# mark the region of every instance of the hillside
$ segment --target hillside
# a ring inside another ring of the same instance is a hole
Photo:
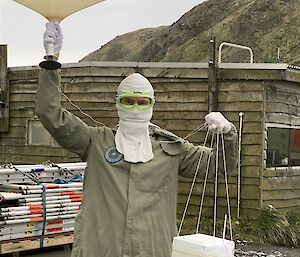
[[[208,42],[212,35],[216,37],[217,45],[224,41],[251,47],[253,49],[255,62],[276,62],[278,47],[280,54],[280,62],[300,65],[300,0],[210,0],[198,5],[184,15],[177,21],[170,26],[157,28],[143,29],[120,36],[114,39],[99,49],[85,57],[83,61],[138,61],[207,62],[208,56]],[[249,53],[244,50],[237,50],[230,48],[224,48],[223,57],[223,61],[228,62],[248,62],[249,58]]]
[[[116,38],[109,42],[98,50],[90,54],[82,60],[95,61],[133,61],[137,60],[140,55],[143,48],[151,39],[156,37],[158,33],[166,27],[159,27],[157,28],[152,28],[142,29],[120,36],[116,37]]]

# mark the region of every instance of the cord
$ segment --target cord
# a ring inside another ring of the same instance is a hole
[[[72,101],[64,92],[62,92],[61,88],[59,88],[56,84],[56,86],[58,90],[67,100],[70,104],[74,107],[82,114],[87,117],[95,123],[100,125],[102,126],[106,126],[105,124],[98,121],[88,114],[83,111],[82,110],[81,108],[74,103]]]

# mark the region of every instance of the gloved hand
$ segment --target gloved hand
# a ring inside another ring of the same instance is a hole
[[[209,130],[210,130],[216,133],[228,133],[231,129],[231,125],[229,121],[219,112],[212,112],[208,114],[205,117],[206,122],[208,125]]]
[[[43,40],[44,47],[47,55],[55,55],[57,58],[61,50],[63,41],[63,37],[61,28],[58,22],[50,22],[46,23],[46,29],[44,33]],[[50,49],[49,51],[49,45],[53,44],[53,52],[51,53],[52,50]]]

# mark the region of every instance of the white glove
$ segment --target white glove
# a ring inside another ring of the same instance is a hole
[[[43,40],[43,44],[47,55],[54,55],[58,57],[59,53],[61,50],[63,41],[63,37],[61,28],[58,22],[49,22],[47,23],[46,24],[46,29],[44,33]],[[53,45],[53,50],[51,50],[51,46]]]
[[[231,129],[231,125],[229,121],[219,112],[212,112],[208,114],[205,117],[206,122],[208,125],[209,130],[210,130],[216,133],[216,132],[221,133],[228,133]]]

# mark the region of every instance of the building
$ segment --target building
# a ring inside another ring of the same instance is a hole
[[[279,209],[288,209],[300,206],[300,69],[284,64],[274,64],[260,63],[248,64],[234,63],[220,64],[214,71],[215,82],[211,83],[211,69],[207,63],[136,63],[90,62],[86,63],[65,64],[62,68],[62,90],[74,104],[72,104],[64,97],[63,106],[91,125],[98,125],[93,121],[84,115],[74,105],[95,119],[109,126],[115,126],[118,121],[115,105],[115,97],[117,86],[123,78],[134,72],[140,72],[150,80],[156,92],[156,102],[152,122],[182,137],[204,123],[204,117],[212,108],[221,112],[235,124],[240,134],[241,147],[240,178],[235,174],[229,178],[229,190],[233,215],[239,210],[241,215],[255,217],[261,208],[270,204]],[[69,162],[80,161],[76,156],[59,147],[43,127],[35,116],[34,110],[39,71],[39,66],[6,68],[6,48],[2,46],[0,50],[1,63],[0,74],[1,85],[0,148],[0,163],[19,163],[41,163],[49,160],[53,162]],[[198,215],[203,181],[198,179],[188,211],[188,215]],[[192,179],[180,178],[178,202],[178,212],[182,213]],[[220,215],[226,211],[226,196],[223,180],[219,182],[218,202]],[[205,207],[213,207],[214,185],[210,182],[206,190]],[[205,134],[201,131],[188,139],[195,144],[202,144]],[[204,215],[211,215],[211,208],[204,208]],[[213,85],[213,90],[207,85]]]

